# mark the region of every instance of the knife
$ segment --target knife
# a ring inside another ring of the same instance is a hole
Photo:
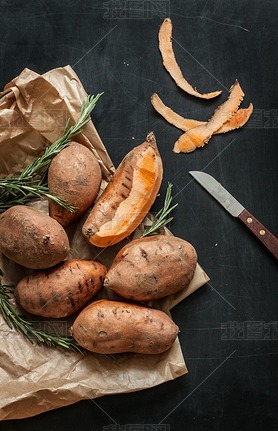
[[[261,242],[278,260],[278,239],[265,227],[247,210],[217,181],[209,174],[199,171],[191,171],[189,172],[196,181],[220,203],[233,217],[237,217]]]

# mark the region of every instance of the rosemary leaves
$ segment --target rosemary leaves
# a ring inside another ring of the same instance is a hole
[[[11,286],[3,285],[0,278],[0,310],[6,322],[11,329],[16,329],[22,332],[29,341],[33,344],[34,340],[39,343],[44,343],[50,346],[55,347],[59,346],[67,349],[73,351],[83,354],[81,348],[78,344],[72,337],[62,336],[45,332],[36,328],[34,324],[26,319],[26,318],[18,314],[15,309],[12,305],[10,301],[10,295],[9,295]],[[0,269],[0,276],[4,275]]]
[[[167,189],[163,208],[157,213],[154,220],[153,221],[152,225],[144,231],[141,237],[144,237],[153,235],[157,235],[159,233],[158,230],[164,226],[166,226],[169,222],[173,220],[173,216],[167,219],[168,214],[175,208],[177,207],[178,203],[173,206],[169,208],[173,198],[171,194],[172,188],[173,185],[169,182],[168,181],[168,185]]]
[[[70,126],[70,119],[68,119],[64,132],[61,138],[56,141],[48,147],[46,149],[42,156],[35,160],[24,169],[19,177],[6,178],[0,179],[0,214],[15,205],[22,205],[28,202],[33,198],[39,198],[46,197],[53,200],[73,213],[76,208],[68,204],[62,199],[49,193],[47,182],[47,174],[48,168],[53,158],[63,149],[68,145],[75,136],[82,132],[82,128],[90,119],[90,114],[94,108],[98,100],[103,93],[101,93],[96,96],[89,96],[82,104],[79,120],[74,125]],[[40,175],[40,179],[36,178]]]

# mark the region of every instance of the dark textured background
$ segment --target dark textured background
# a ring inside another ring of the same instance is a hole
[[[68,64],[74,67],[88,93],[105,92],[93,113],[93,120],[116,166],[133,146],[142,142],[149,130],[154,130],[163,160],[165,173],[162,188],[163,195],[168,181],[173,182],[175,199],[179,204],[171,229],[174,234],[192,242],[198,251],[199,261],[211,278],[211,282],[173,309],[173,317],[181,330],[180,339],[189,374],[159,387],[137,393],[106,397],[97,400],[98,406],[91,401],[85,401],[29,419],[2,423],[0,430],[101,430],[110,424],[157,424],[169,414],[163,423],[170,425],[172,431],[220,430],[277,430],[277,393],[275,389],[275,366],[277,362],[277,340],[223,340],[223,324],[230,321],[240,322],[253,321],[263,325],[277,320],[277,264],[272,257],[247,230],[220,207],[188,174],[188,170],[203,170],[215,176],[248,209],[274,233],[278,235],[277,216],[277,143],[278,138],[277,25],[278,2],[273,0],[173,0],[169,2],[175,38],[183,48],[174,42],[176,57],[187,79],[202,92],[223,89],[223,94],[215,100],[203,101],[192,97],[179,90],[163,67],[157,43],[158,28],[165,15],[133,19],[106,19],[102,1],[74,0],[65,1],[39,0],[20,1],[0,0],[1,10],[0,36],[1,88],[26,66],[40,73]],[[190,154],[174,154],[171,149],[180,132],[168,124],[151,108],[150,95],[156,91],[166,103],[185,116],[205,120],[226,97],[235,77],[239,80],[246,95],[242,106],[246,107],[252,101],[256,110],[248,125],[241,130],[213,137],[207,146]],[[145,9],[150,10],[154,2],[145,1]],[[161,207],[161,197],[153,209]]]

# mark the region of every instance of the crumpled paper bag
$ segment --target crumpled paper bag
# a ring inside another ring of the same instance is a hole
[[[52,348],[34,343],[33,345],[19,332],[10,329],[0,315],[0,381],[1,387],[0,420],[28,417],[76,402],[82,399],[95,398],[105,395],[136,391],[154,386],[188,373],[178,339],[169,351],[159,355],[123,354],[118,356],[116,361],[110,358],[87,352],[85,356],[59,348]],[[52,70],[42,75],[26,69],[6,86],[0,97],[0,176],[18,175],[25,166],[39,156],[47,146],[62,135],[66,120],[70,117],[74,122],[78,119],[82,102],[87,95],[78,77],[70,66]],[[81,228],[86,214],[81,221],[67,230],[71,245],[70,258],[96,259],[109,266],[118,250],[122,247],[123,242],[107,249],[99,249],[88,244],[81,235]],[[88,147],[98,159],[102,170],[102,181],[101,190],[103,190],[114,171],[114,167],[102,142],[91,120],[76,140]],[[151,305],[168,312],[174,306],[208,281],[208,277],[198,264],[194,278],[188,287],[180,292],[167,298],[152,302]],[[4,283],[15,284],[30,271],[0,255],[0,266],[4,273]],[[37,318],[45,330],[67,333],[72,319],[61,319],[59,322]],[[147,216],[142,224],[126,242],[140,236],[144,226],[151,225],[151,216]],[[48,211],[46,201],[36,201],[31,205],[44,212]],[[98,297],[118,298],[112,291],[108,293],[102,290]],[[167,228],[162,231],[167,235],[171,234]]]

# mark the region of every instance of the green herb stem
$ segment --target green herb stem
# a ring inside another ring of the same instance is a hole
[[[82,128],[90,119],[90,114],[95,107],[96,103],[103,93],[101,93],[96,96],[89,96],[82,104],[79,120],[71,127],[69,118],[67,122],[62,137],[46,148],[42,156],[35,160],[30,164],[26,166],[19,177],[6,178],[0,179],[0,213],[15,205],[28,203],[33,198],[39,198],[46,197],[53,200],[63,207],[72,212],[77,208],[67,204],[66,201],[49,193],[47,182],[47,174],[49,166],[52,160],[62,149],[66,148],[75,136],[82,132]],[[40,179],[36,178],[40,175]]]
[[[173,220],[173,216],[167,219],[167,217],[173,209],[177,207],[178,203],[171,207],[170,206],[171,203],[173,198],[172,197],[171,192],[172,194],[172,186],[173,186],[169,181],[167,189],[163,208],[157,213],[155,217],[151,226],[144,231],[141,237],[151,236],[152,235],[156,235],[159,233],[159,229],[165,226],[171,221]]]
[[[18,314],[10,302],[9,289],[12,286],[3,285],[0,279],[0,310],[6,322],[11,329],[16,329],[22,332],[29,341],[33,344],[34,340],[40,343],[44,343],[51,347],[55,347],[59,346],[65,348],[69,350],[83,354],[82,349],[78,344],[72,337],[62,336],[50,333],[45,332],[36,328],[34,324],[22,316]],[[0,275],[2,275],[2,271],[0,271]]]

